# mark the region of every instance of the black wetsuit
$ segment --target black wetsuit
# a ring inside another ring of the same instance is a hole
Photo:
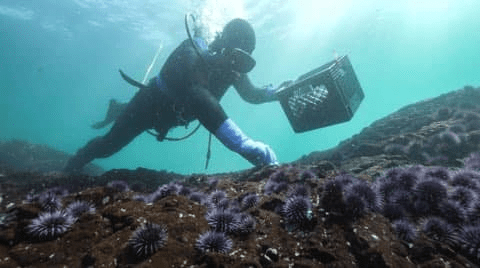
[[[233,85],[244,100],[251,103],[261,103],[275,100],[275,96],[269,95],[266,91],[255,88],[250,81],[247,75],[205,66],[205,62],[201,59],[188,38],[178,46],[167,59],[158,76],[150,80],[148,88],[140,89],[130,101],[123,112],[116,120],[110,131],[105,135],[93,139],[77,152],[75,156],[70,159],[65,167],[65,171],[72,171],[81,169],[84,165],[96,158],[104,158],[112,155],[131,142],[137,136],[147,129],[156,129],[160,134],[159,139],[164,138],[170,128],[177,126],[185,125],[196,119],[213,134],[228,117],[219,102],[229,87]]]

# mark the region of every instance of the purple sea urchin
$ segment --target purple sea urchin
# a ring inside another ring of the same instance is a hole
[[[236,231],[240,224],[239,219],[236,214],[228,210],[218,209],[214,209],[207,212],[206,219],[208,223],[214,231],[228,233],[232,233]]]
[[[42,209],[43,210],[49,212],[53,212],[60,209],[62,206],[60,198],[54,193],[49,191],[42,193],[39,197],[39,202]]]
[[[243,235],[253,232],[255,229],[255,224],[256,226],[255,220],[253,217],[248,214],[244,213],[240,213],[242,214],[237,214],[238,216],[238,221],[239,223],[236,231],[238,232],[236,233]]]
[[[438,216],[441,217],[449,223],[457,226],[462,224],[466,221],[467,217],[467,214],[465,208],[457,202],[452,200],[444,200],[438,207]]]
[[[465,207],[469,207],[473,205],[479,201],[477,193],[471,189],[463,186],[457,186],[459,187],[454,187],[454,188],[449,194],[449,199],[458,202],[463,206]]]
[[[150,197],[151,202],[154,202],[161,199],[173,194],[176,194],[177,192],[177,185],[173,183],[168,183],[170,184],[165,184],[159,187],[158,188],[156,191],[151,194],[150,193]]]
[[[227,198],[227,196],[225,192],[220,190],[216,190],[210,194],[208,198],[208,201],[216,205],[220,203],[223,200]]]
[[[193,192],[187,197],[191,200],[197,202],[201,204],[204,204],[206,202],[207,198],[207,197],[204,193],[200,192]]]
[[[463,169],[454,173],[451,180],[450,184],[453,186],[463,186],[477,191],[480,189],[479,185],[480,179],[480,172],[479,172],[472,170]]]
[[[413,207],[414,193],[404,190],[400,190],[392,193],[388,200],[385,201],[387,202],[398,205],[404,209],[406,211],[412,211]]]
[[[424,200],[418,199],[413,202],[413,207],[412,205],[413,210],[411,211],[414,216],[419,217],[431,216],[437,209],[437,204],[431,204]]]
[[[383,215],[389,219],[393,221],[393,220],[397,220],[402,218],[405,217],[405,212],[403,207],[397,204],[393,203],[387,203],[383,206],[382,213]]]
[[[401,189],[410,191],[415,184],[424,174],[424,170],[423,169],[411,167],[411,168],[406,169],[402,172],[399,173],[397,177],[393,178],[395,185]]]
[[[257,206],[259,199],[258,195],[254,193],[252,193],[245,195],[242,199],[241,204],[242,202],[242,208],[243,210],[251,208]]]
[[[207,179],[207,183],[211,185],[212,187],[216,187],[217,183],[218,185],[219,179],[216,177],[210,177]]]
[[[419,169],[415,169],[411,168],[402,170],[398,168],[396,168],[388,171],[385,176],[380,179],[375,181],[376,188],[378,189],[378,194],[383,196],[386,201],[390,200],[390,196],[394,193],[398,191],[411,191],[416,182],[423,176],[423,170]]]
[[[128,243],[130,247],[138,258],[144,258],[153,254],[159,249],[165,245],[167,241],[168,236],[166,227],[157,224],[151,223],[147,223],[136,229],[130,238]]]
[[[130,190],[128,183],[124,181],[120,180],[116,180],[109,182],[107,185],[107,187],[116,191],[121,192],[125,192]]]
[[[447,198],[447,189],[446,185],[439,180],[426,179],[420,181],[414,186],[414,190],[417,198],[428,203],[430,206],[434,207],[438,204],[443,201]]]
[[[226,208],[224,209],[229,211],[234,214],[238,214],[243,210],[240,207],[240,203],[236,200],[232,200],[231,202],[229,199],[228,205],[230,205]],[[227,198],[226,200],[228,200]]]
[[[312,218],[312,205],[310,200],[308,197],[300,196],[292,196],[286,200],[282,208],[282,213],[288,225],[293,225],[293,227],[299,227],[303,225],[308,223]]]
[[[192,189],[188,187],[183,185],[179,185],[179,186],[177,190],[177,194],[180,195],[187,196],[191,194],[192,193]]]
[[[287,196],[300,196],[307,197],[307,199],[310,195],[310,191],[307,186],[306,186],[302,184],[293,184],[295,185],[291,186],[288,192]]]
[[[480,224],[480,202],[477,202],[470,207],[468,208],[467,213],[469,222],[474,223]]]
[[[281,182],[286,182],[288,181],[288,177],[285,169],[280,169],[274,172],[274,173],[270,175],[269,180],[271,180],[278,183]]]
[[[206,205],[209,211],[210,210],[218,209],[221,210],[225,210],[229,209],[231,201],[229,199],[225,198],[218,201],[218,203],[214,203],[209,199],[207,199],[204,205]]]
[[[278,193],[287,189],[288,187],[288,178],[284,170],[279,170],[272,174],[267,181],[264,187],[264,190],[265,194],[269,195],[273,193]]]
[[[31,223],[27,227],[27,232],[34,238],[40,240],[52,240],[58,237],[64,233],[70,228],[74,221],[73,217],[70,215],[60,211],[51,212],[41,213],[37,218],[33,219]]]
[[[272,180],[269,179],[266,183],[264,188],[264,192],[266,195],[270,195],[274,193],[278,193],[288,188],[288,184],[285,182],[276,182]]]
[[[480,261],[480,226],[464,226],[460,231],[458,235],[458,241],[463,251],[469,256],[473,258],[477,261]]]
[[[316,176],[315,172],[309,169],[306,169],[301,171],[299,176],[301,181],[303,181],[307,179],[311,179],[316,178]]]
[[[388,177],[383,177],[381,178],[376,180],[373,184],[373,186],[378,192],[382,197],[384,201],[390,201],[391,199],[392,194],[399,190],[394,181],[389,179]]]
[[[449,244],[452,244],[454,241],[454,230],[453,226],[448,223],[440,218],[435,217],[431,217],[426,219],[422,225],[421,229],[424,234],[431,239]]]
[[[85,201],[75,201],[68,205],[65,212],[75,218],[79,218],[83,213],[95,213],[95,207],[91,204]]]
[[[372,188],[367,182],[360,180],[356,181],[358,182],[353,183],[347,187],[346,186],[345,192],[347,197],[350,194],[354,194],[358,196],[364,200],[368,208],[373,211],[378,211],[382,208],[382,203],[380,195],[375,191]]]
[[[396,232],[397,237],[408,242],[411,242],[416,239],[417,233],[415,225],[414,225],[407,220],[400,219],[402,220],[393,221],[393,226]]]
[[[324,186],[323,193],[321,197],[321,204],[325,211],[329,213],[330,215],[343,214],[345,209],[345,204],[343,201],[343,189],[344,185],[338,179],[334,179],[326,182]],[[334,212],[334,214],[330,213]]]
[[[209,252],[213,252],[226,253],[230,251],[232,247],[232,241],[224,234],[226,233],[212,231],[208,231],[204,233],[197,239],[195,247],[198,250],[203,253]]]
[[[355,193],[349,193],[344,196],[346,207],[346,213],[352,217],[354,219],[358,218],[362,216],[366,213],[368,207],[366,201],[359,195]]]

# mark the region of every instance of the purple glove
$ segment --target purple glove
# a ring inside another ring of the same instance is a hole
[[[271,165],[278,165],[278,161],[274,152],[269,146],[261,142],[252,140],[244,134],[241,130],[231,119],[228,119],[223,122],[221,126],[216,130],[215,135],[226,147],[235,152],[241,155],[247,160],[251,163],[256,166]]]

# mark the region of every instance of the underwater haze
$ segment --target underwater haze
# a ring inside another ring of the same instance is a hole
[[[461,88],[466,85],[480,86],[480,0],[403,0],[398,1],[382,0],[361,1],[345,0],[330,1],[316,0],[176,0],[40,0],[0,0],[0,140],[20,139],[49,146],[73,154],[91,139],[107,132],[108,128],[96,130],[89,126],[103,119],[111,97],[126,103],[138,90],[122,80],[118,72],[120,68],[136,79],[142,81],[157,52],[158,57],[148,77],[156,75],[171,51],[187,37],[184,25],[184,14],[193,13],[200,17],[212,36],[231,18],[242,17],[252,23],[257,35],[257,45],[253,55],[258,63],[249,76],[257,86],[269,84],[278,85],[283,81],[293,79],[341,55],[348,55],[365,94],[365,98],[352,121],[300,134],[294,132],[278,102],[256,105],[244,102],[232,87],[220,102],[227,113],[247,135],[272,146],[281,164],[293,161],[313,151],[325,150],[356,134],[373,122],[408,104]],[[141,135],[114,156],[93,161],[105,169],[142,167],[185,174],[227,172],[252,167],[246,160],[226,148],[214,138],[209,168],[205,172],[205,160],[208,143],[208,132],[202,127],[193,137],[181,142],[159,142],[147,133]],[[170,131],[168,136],[184,136],[196,126],[196,120],[186,130],[182,127]]]

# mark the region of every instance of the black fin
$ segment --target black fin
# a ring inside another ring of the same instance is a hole
[[[147,88],[149,87],[133,79],[126,75],[123,71],[119,69],[119,71],[123,79],[127,82],[133,86],[134,86],[141,89]]]
[[[127,103],[122,103],[118,102],[114,99],[111,99],[109,105],[105,119],[92,125],[91,127],[95,129],[99,129],[103,128],[116,120],[117,118],[123,111],[127,105]]]

